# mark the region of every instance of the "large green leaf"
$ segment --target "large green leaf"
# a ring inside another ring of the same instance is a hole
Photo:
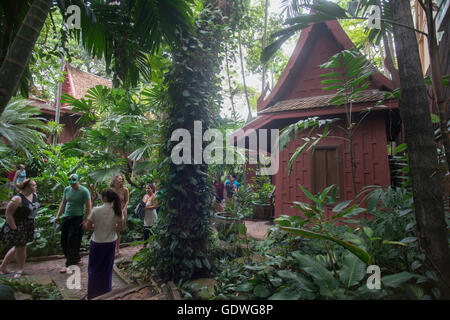
[[[339,287],[338,281],[334,278],[333,274],[320,263],[309,256],[301,254],[299,251],[296,251],[291,254],[297,261],[301,269],[302,269],[314,278],[316,282],[318,282],[319,286],[325,285],[328,289],[332,290]]]
[[[360,282],[364,278],[366,274],[366,266],[358,257],[351,253],[347,253],[344,258],[341,270],[339,271],[339,275],[340,279],[347,289],[354,286]]]
[[[268,300],[297,300],[301,298],[302,296],[301,290],[298,289],[300,288],[294,287],[285,287],[268,298]]]
[[[299,228],[287,227],[282,227],[281,225],[280,229],[287,231],[294,234],[309,238],[316,239],[328,240],[336,243],[348,250],[355,255],[365,263],[370,265],[371,258],[370,254],[364,250],[350,243],[334,237],[324,234],[322,234],[303,229]]]
[[[381,282],[386,286],[388,287],[397,288],[399,287],[408,281],[414,278],[423,278],[422,276],[414,274],[409,273],[405,271],[391,275],[387,275],[381,278]]]
[[[280,270],[276,272],[278,276],[291,284],[296,286],[302,289],[303,290],[310,292],[314,292],[315,288],[313,283],[302,275],[296,272],[295,272],[288,270]]]
[[[37,107],[30,106],[28,101],[24,99],[12,98],[0,116],[0,139],[2,139],[2,143],[13,149],[23,152],[26,157],[31,158],[44,144],[45,133],[42,133],[47,131],[47,126],[45,125],[44,118],[40,117],[41,113]]]

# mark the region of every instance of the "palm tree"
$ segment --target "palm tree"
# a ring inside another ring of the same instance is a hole
[[[23,99],[17,99],[13,98],[0,116],[0,137],[5,146],[9,148],[23,153],[30,158],[33,154],[37,152],[44,143],[45,134],[44,133],[47,129],[44,119],[39,117],[40,113],[39,108],[29,106],[27,100]]]
[[[145,55],[155,53],[163,41],[175,43],[177,39],[176,28],[190,29],[190,11],[189,4],[192,0],[146,0],[140,1],[126,0],[118,2],[113,2],[106,0],[95,0],[91,1],[77,0],[65,1],[59,0],[55,2],[64,17],[67,18],[66,8],[71,4],[78,5],[81,9],[81,30],[75,30],[71,33],[79,40],[92,57],[105,58],[108,68],[111,64],[114,72],[114,83],[117,87],[121,83],[127,86],[133,86],[143,74],[148,76],[149,69],[146,63]],[[3,37],[3,48],[9,47],[8,53],[1,63],[0,74],[0,115],[14,93],[25,70],[36,41],[54,2],[46,0],[33,0],[31,5],[15,36],[11,39],[11,30],[5,30],[9,37]],[[7,19],[12,14],[20,15],[23,11],[10,11],[8,6],[4,5],[1,11],[0,19]],[[25,9],[26,4],[30,4],[32,0],[19,0]],[[2,20],[1,25],[10,26]]]
[[[0,70],[0,114],[2,113],[13,95],[16,89],[29,60],[32,51],[41,30],[50,11],[52,2],[44,0],[34,0],[17,33],[11,46],[2,63]]]

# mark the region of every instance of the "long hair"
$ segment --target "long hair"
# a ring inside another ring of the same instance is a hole
[[[151,188],[149,189],[151,189],[154,194],[155,192],[155,185],[154,187],[153,183],[148,183],[145,185]]]
[[[102,196],[102,198],[106,198],[107,200],[107,202],[113,202],[113,209],[116,216],[121,217],[122,217],[121,205],[121,201],[118,195],[112,189],[108,188],[106,189],[104,189],[101,194]]]
[[[110,181],[110,187],[115,187],[116,183],[116,181],[119,176],[122,177],[122,181],[123,179],[123,178],[122,174],[117,174],[113,176]]]

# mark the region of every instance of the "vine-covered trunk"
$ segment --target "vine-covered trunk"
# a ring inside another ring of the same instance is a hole
[[[38,37],[49,13],[53,1],[43,0],[34,0],[20,28],[17,33],[13,42],[0,68],[0,114],[3,112],[8,103],[15,91],[17,87],[28,62]]]
[[[450,282],[450,254],[448,245],[447,230],[444,213],[442,188],[438,165],[438,159],[426,89],[423,78],[415,32],[410,29],[394,24],[394,36],[398,62],[401,88],[400,113],[405,132],[405,138],[408,148],[410,172],[413,192],[415,212],[418,230],[419,243],[426,256],[430,267],[436,270],[440,280],[437,284],[443,295],[448,298]],[[413,25],[409,0],[396,0],[391,3],[393,20],[401,24],[412,27]]]
[[[207,274],[211,267],[207,252],[208,248],[208,237],[210,232],[209,219],[213,195],[212,179],[207,176],[208,166],[202,158],[202,151],[207,142],[194,145],[194,127],[201,128],[196,142],[201,141],[203,134],[212,125],[214,108],[217,108],[220,102],[220,78],[216,76],[220,72],[224,32],[223,27],[224,19],[222,13],[229,1],[221,1],[203,0],[204,8],[195,22],[195,29],[189,34],[180,31],[180,46],[172,51],[173,64],[166,76],[168,91],[167,119],[164,124],[164,132],[165,140],[162,152],[164,158],[161,176],[161,199],[155,255],[156,270],[162,278],[175,280],[196,278]],[[179,128],[190,137],[178,138],[172,141],[172,135]],[[173,149],[183,141],[189,147],[182,150]],[[172,156],[180,156],[188,159],[178,164]]]

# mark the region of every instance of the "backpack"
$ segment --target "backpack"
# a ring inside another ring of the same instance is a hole
[[[141,200],[136,207],[134,211],[137,217],[141,219],[143,219],[145,214],[145,205]]]

